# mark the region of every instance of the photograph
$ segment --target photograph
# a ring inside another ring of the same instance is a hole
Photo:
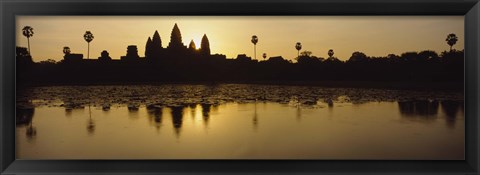
[[[465,160],[465,16],[183,16],[103,16],[17,15],[15,21],[15,157],[21,160],[307,160]]]

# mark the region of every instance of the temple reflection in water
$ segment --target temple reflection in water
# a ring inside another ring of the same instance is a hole
[[[68,105],[61,107],[42,107],[18,109],[17,130],[18,158],[54,158],[61,159],[65,158],[158,159],[203,159],[272,158],[293,158],[348,159],[463,159],[464,127],[461,101],[422,101],[343,103],[336,102],[331,105],[320,100],[312,105],[255,101],[243,103],[190,103],[170,105],[155,104],[149,105],[120,105],[114,104],[106,111],[102,105],[93,105],[71,109]],[[388,153],[378,152],[378,147],[385,149]],[[352,153],[351,145],[355,145],[356,152]],[[58,150],[53,153],[47,150]],[[285,150],[300,150],[293,152]]]

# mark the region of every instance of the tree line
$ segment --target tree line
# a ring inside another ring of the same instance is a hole
[[[136,46],[128,46],[127,55],[120,60],[112,60],[108,55],[108,51],[103,51],[99,59],[83,59],[83,56],[71,54],[69,47],[64,47],[65,59],[59,62],[52,60],[43,61],[36,63],[31,62],[30,48],[17,47],[16,57],[17,63],[17,77],[21,83],[30,84],[47,84],[56,83],[60,84],[81,83],[91,84],[104,83],[171,82],[239,82],[268,81],[272,82],[299,81],[367,81],[390,82],[398,81],[409,82],[463,82],[464,51],[452,49],[458,40],[455,34],[449,34],[445,40],[451,49],[438,54],[434,51],[428,50],[417,52],[406,52],[399,55],[391,54],[380,57],[368,56],[364,53],[358,51],[353,53],[348,60],[342,61],[335,57],[333,49],[328,50],[328,58],[316,57],[309,51],[301,51],[302,45],[299,41],[295,45],[298,55],[295,62],[277,56],[266,59],[266,53],[261,54],[264,60],[260,61],[256,58],[256,46],[259,38],[255,35],[250,39],[254,46],[254,59],[244,54],[240,54],[234,59],[228,59],[223,55],[211,55],[208,39],[204,34],[201,48],[197,49],[192,41],[187,48],[183,45],[179,28],[175,23],[168,47],[163,48],[157,31],[152,38],[148,38],[144,58],[139,57]],[[33,35],[33,28],[27,26],[22,30],[28,41]],[[93,34],[88,30],[83,37],[89,44],[93,39]],[[67,56],[78,56],[80,61],[66,61]]]

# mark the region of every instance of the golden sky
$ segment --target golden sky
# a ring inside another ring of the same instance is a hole
[[[307,50],[320,57],[328,57],[327,51],[332,48],[335,52],[335,56],[342,60],[347,60],[353,52],[360,51],[370,56],[385,56],[391,53],[400,54],[409,51],[433,50],[439,52],[450,49],[445,40],[449,33],[455,33],[459,39],[454,48],[461,50],[464,46],[464,16],[458,16],[126,16],[17,16],[17,46],[27,47],[27,38],[22,35],[21,30],[24,26],[30,26],[34,28],[34,35],[30,39],[31,52],[34,61],[53,59],[58,61],[63,59],[63,47],[67,46],[71,48],[72,53],[81,53],[87,58],[87,42],[83,39],[83,35],[87,30],[92,32],[95,38],[90,44],[90,58],[98,58],[103,50],[107,50],[113,59],[118,59],[126,54],[127,45],[137,45],[140,57],[144,56],[146,40],[158,29],[164,48],[169,44],[171,31],[175,23],[179,26],[184,44],[188,45],[192,38],[198,49],[203,34],[207,35],[210,42],[211,53],[225,54],[229,58],[234,58],[239,54],[246,54],[253,58],[254,50],[253,45],[250,40],[252,35],[257,35],[259,39],[257,46],[257,59],[262,59],[262,53],[267,53],[268,57],[273,56],[280,56],[292,60],[298,55],[295,46],[296,42],[301,42],[303,46],[302,51]]]

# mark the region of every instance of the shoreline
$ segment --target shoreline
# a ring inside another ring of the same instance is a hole
[[[314,87],[337,88],[362,88],[394,89],[407,90],[411,89],[420,90],[441,90],[464,91],[465,86],[463,82],[425,82],[403,81],[394,81],[388,82],[384,81],[380,82],[376,81],[166,81],[164,82],[100,82],[90,83],[81,82],[41,83],[33,83],[21,85],[17,84],[16,88],[29,87],[38,87],[61,86],[123,86],[146,85],[158,86],[161,85],[209,85],[234,84],[244,84],[274,86],[309,86]]]

